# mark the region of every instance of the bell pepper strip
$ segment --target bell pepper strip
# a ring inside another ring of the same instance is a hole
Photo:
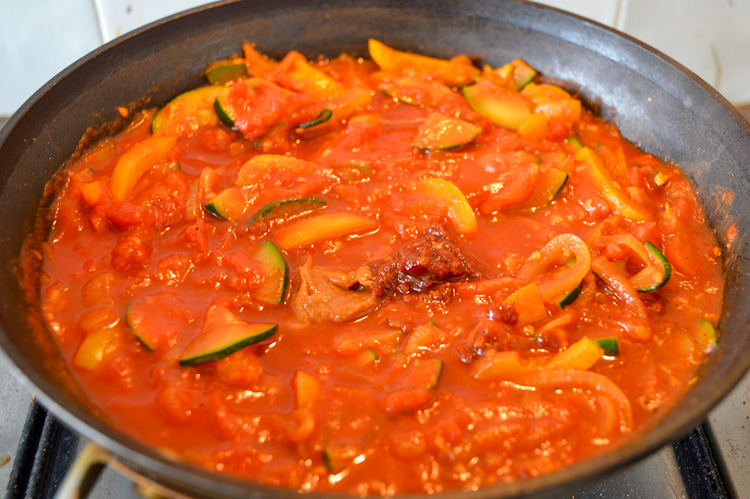
[[[462,93],[470,107],[475,111],[487,117],[496,125],[512,130],[517,130],[528,120],[532,113],[528,102],[518,93],[495,84],[485,79],[480,79],[474,84],[463,88]]]
[[[697,272],[697,268],[694,262],[702,258],[695,249],[691,241],[690,235],[684,222],[677,217],[672,207],[667,203],[663,215],[663,220],[667,229],[668,233],[664,241],[666,257],[674,268],[681,273],[690,277],[694,277]]]
[[[343,212],[339,213],[326,213],[302,219],[283,227],[275,232],[274,237],[280,248],[285,250],[314,243],[320,241],[347,235],[375,230],[378,226],[377,222],[369,218],[349,213]]]
[[[370,57],[381,69],[388,71],[398,71],[406,69],[413,69],[418,73],[432,75],[436,77],[447,85],[459,87],[472,83],[480,73],[479,69],[473,66],[467,57],[457,57],[449,60],[420,55],[396,50],[374,39],[369,39],[368,46]]]
[[[648,313],[643,302],[635,289],[629,279],[620,272],[612,262],[608,261],[606,257],[601,256],[594,259],[591,263],[591,269],[595,276],[603,282],[615,295],[615,296],[627,306],[630,313],[634,316],[634,320],[622,325],[632,337],[638,340],[645,341],[650,339],[652,335],[652,328],[648,318]]]
[[[93,370],[100,366],[105,359],[115,350],[117,341],[117,333],[112,329],[101,329],[90,334],[86,337],[78,348],[73,358],[73,364],[77,367],[87,370]]]
[[[482,131],[481,127],[463,120],[443,115],[439,113],[431,113],[426,120],[419,128],[416,135],[412,141],[412,146],[425,151],[457,149],[472,142]]]
[[[212,305],[207,310],[202,327],[197,337],[187,345],[179,359],[180,367],[192,367],[216,361],[250,345],[260,342],[274,335],[277,329],[277,324],[251,323],[243,320],[228,309],[222,306]]]
[[[460,234],[469,234],[478,231],[478,222],[475,214],[471,206],[468,202],[464,194],[450,181],[443,179],[431,177],[427,177],[418,182],[416,187],[417,191],[425,194],[435,199],[443,201],[448,212],[448,216]]]
[[[275,72],[275,81],[281,86],[322,99],[328,99],[340,96],[346,92],[346,88],[340,83],[330,76],[309,64],[303,55],[295,51],[290,51],[278,65]]]
[[[576,153],[575,159],[588,167],[597,190],[606,201],[612,211],[634,221],[648,221],[653,220],[653,216],[650,211],[646,210],[628,196],[624,190],[617,184],[604,166],[600,156],[588,147],[584,147]]]
[[[542,295],[539,291],[536,283],[532,282],[512,294],[504,300],[504,303],[513,304],[517,314],[517,324],[521,325],[535,322],[546,317],[547,313],[544,303],[544,299]]]
[[[150,169],[155,165],[165,160],[169,152],[175,147],[177,139],[175,136],[160,136],[149,137],[134,146],[120,157],[115,167],[109,182],[109,189],[115,201],[124,201],[128,199],[139,179]]]
[[[473,364],[472,369],[472,374],[474,378],[482,380],[489,380],[512,379],[519,375],[539,371],[540,365],[529,360],[522,359],[517,351],[505,351],[499,352],[491,351],[484,355]]]
[[[555,237],[537,252],[533,253],[519,271],[517,277],[526,281],[537,280],[539,291],[546,302],[555,303],[563,307],[571,301],[566,299],[578,289],[583,279],[590,269],[591,257],[587,246],[579,237],[572,234],[563,234]],[[558,262],[563,258],[574,262],[570,267],[557,273],[553,278],[539,282],[538,278],[552,265]]]
[[[546,369],[551,369],[570,368],[584,370],[591,368],[605,353],[604,349],[599,346],[596,342],[586,337],[584,337],[564,350],[555,355],[544,367]]]
[[[298,409],[314,406],[320,400],[322,391],[323,383],[320,379],[302,370],[297,370],[292,379],[292,385],[295,395],[295,407]]]
[[[214,104],[217,98],[225,99],[229,96],[230,88],[226,86],[207,86],[191,90],[179,95],[162,108],[154,118],[151,126],[153,134],[164,134],[178,136],[190,136],[199,128],[207,126],[214,126],[219,124],[219,118],[214,109]]]
[[[522,122],[518,128],[518,133],[522,136],[530,139],[541,140],[546,137],[548,130],[548,119],[544,113],[539,112],[535,112],[528,117],[524,122]]]

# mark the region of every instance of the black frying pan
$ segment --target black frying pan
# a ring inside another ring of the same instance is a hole
[[[117,117],[116,106],[126,106],[148,96],[151,105],[161,105],[176,94],[203,83],[200,75],[207,62],[239,53],[242,41],[258,42],[261,51],[277,57],[294,48],[311,57],[349,52],[366,56],[366,39],[373,36],[395,47],[443,57],[466,52],[496,66],[519,56],[547,75],[574,83],[587,101],[600,107],[605,118],[615,121],[625,136],[651,153],[681,164],[695,183],[721,247],[727,249],[726,230],[735,223],[740,235],[726,253],[727,282],[720,346],[711,355],[700,378],[673,409],[648,432],[615,451],[548,476],[464,494],[468,497],[502,497],[531,493],[557,496],[633,461],[688,432],[731,389],[750,365],[750,295],[745,290],[750,281],[749,250],[745,236],[750,230],[750,174],[744,167],[750,160],[750,125],[721,96],[682,66],[637,41],[595,23],[533,4],[494,0],[426,0],[407,3],[402,0],[253,0],[228,2],[191,11],[151,25],[115,40],[75,63],[34,94],[0,132],[0,212],[4,221],[0,226],[0,345],[12,368],[48,409],[69,426],[114,453],[119,461],[158,482],[190,494],[204,496],[297,495],[293,492],[257,486],[181,463],[133,441],[103,421],[70,382],[72,377],[56,352],[36,331],[37,311],[28,309],[16,276],[16,265],[23,241],[32,228],[46,182],[71,154],[88,127],[101,127]]]

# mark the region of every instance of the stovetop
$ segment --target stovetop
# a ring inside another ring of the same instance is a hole
[[[710,413],[706,421],[682,439],[657,451],[648,457],[571,496],[576,499],[617,498],[671,499],[736,498],[750,497],[750,386],[749,373],[721,404]],[[88,442],[85,438],[67,429],[33,399],[25,388],[0,363],[0,490],[5,489],[5,499],[42,499],[52,497],[63,478]],[[90,498],[130,499],[140,497],[131,481],[111,469],[106,469],[98,478],[90,494]],[[739,109],[750,118],[750,105]],[[0,128],[6,121],[0,117]]]

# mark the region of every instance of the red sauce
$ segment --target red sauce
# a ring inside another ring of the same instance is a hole
[[[714,344],[723,287],[720,254],[691,184],[679,169],[639,150],[558,86],[517,81],[525,67],[518,64],[479,73],[463,58],[441,61],[415,59],[374,46],[376,63],[346,57],[310,63],[294,52],[279,63],[265,58],[248,45],[241,60],[254,78],[235,75],[220,98],[234,114],[234,130],[216,118],[213,93],[192,109],[179,98],[164,110],[140,112],[127,130],[103,140],[62,172],[67,180],[54,203],[55,223],[44,248],[41,294],[46,320],[83,388],[119,431],[189,462],[254,481],[297,489],[382,494],[466,489],[537,476],[608,451],[646,429],[676,401]],[[497,124],[501,117],[463,96],[483,88],[506,105],[522,105],[520,122]],[[264,334],[233,353],[203,344],[253,330]],[[463,92],[458,88],[465,74],[478,81]],[[287,265],[289,285],[283,289],[283,262]]]

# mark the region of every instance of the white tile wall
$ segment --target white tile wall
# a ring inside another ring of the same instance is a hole
[[[165,16],[208,2],[199,0],[0,0],[0,116],[9,116],[44,83],[70,64],[101,44],[131,30]],[[656,47],[688,67],[734,102],[750,102],[750,58],[746,55],[750,44],[750,0],[583,0],[542,0],[540,2],[590,18],[628,33]]]

